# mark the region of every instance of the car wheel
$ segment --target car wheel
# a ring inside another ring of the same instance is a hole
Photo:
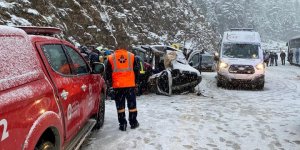
[[[49,141],[43,141],[43,142],[36,146],[35,149],[36,150],[54,150],[55,148],[54,144]]]
[[[97,121],[95,126],[94,129],[99,129],[103,126],[104,122],[105,112],[105,95],[103,94],[101,94],[101,98],[99,104],[99,109],[96,117],[96,121]]]
[[[157,88],[156,89],[156,94],[164,94],[168,95],[169,91],[169,84],[168,73],[169,72],[165,71],[157,78],[156,83]]]

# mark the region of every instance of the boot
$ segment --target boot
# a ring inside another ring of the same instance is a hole
[[[121,112],[123,113],[118,113],[119,128],[121,131],[126,131],[127,126],[127,122],[125,118],[125,112]]]
[[[129,120],[131,127],[131,129],[135,129],[135,128],[139,127],[139,124],[137,120],[136,121],[137,113],[138,112],[129,112]]]
[[[139,127],[139,124],[137,120],[134,124],[131,124],[131,129],[134,129]]]
[[[120,124],[119,126],[119,130],[124,131],[126,131],[127,125],[128,124]]]

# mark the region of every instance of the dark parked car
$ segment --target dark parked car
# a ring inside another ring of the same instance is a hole
[[[133,52],[143,58],[145,63],[151,66],[151,73],[148,80],[149,84],[154,91],[159,94],[170,95],[173,93],[179,93],[187,91],[194,91],[195,86],[196,86],[201,82],[202,78],[199,71],[190,66],[184,56],[182,52],[173,48],[168,46],[158,45],[141,45],[139,46],[133,47]]]
[[[211,54],[207,52],[202,53],[201,51],[195,51],[191,53],[188,59],[189,64],[193,67],[201,72],[208,71],[214,71],[215,69],[215,65],[214,56]],[[201,60],[201,64],[200,62]]]

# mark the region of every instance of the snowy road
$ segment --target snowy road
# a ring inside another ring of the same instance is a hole
[[[152,150],[161,149],[165,150],[174,149],[178,150],[187,149],[208,149],[219,150],[241,149],[250,150],[259,149],[264,150],[273,149],[300,150],[300,68],[288,65],[284,66],[280,66],[267,67],[265,90],[261,91],[230,89],[217,88],[216,84],[215,73],[203,73],[203,80],[200,85],[201,89],[207,97],[201,96],[196,96],[195,94],[179,95],[169,97],[152,94],[144,96],[138,97],[138,108],[139,112],[138,119],[140,123],[140,127],[134,130],[129,129],[125,132],[118,131],[118,125],[115,105],[113,101],[106,101],[106,115],[104,127],[98,132],[91,135],[86,141],[81,150],[96,150],[101,149],[105,150],[142,149]]]

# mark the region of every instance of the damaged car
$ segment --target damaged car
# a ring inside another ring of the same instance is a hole
[[[213,72],[215,69],[215,65],[214,56],[211,54],[207,52],[197,51],[193,51],[190,55],[188,59],[189,64],[193,67],[201,72]]]
[[[188,62],[182,52],[169,46],[157,45],[140,45],[142,46],[133,47],[133,51],[142,58],[144,59],[144,62],[151,66],[151,74],[148,79],[148,83],[150,87],[150,89],[158,94],[168,95],[172,95],[174,93],[193,92],[196,86],[201,82],[202,78],[200,72],[194,68],[189,65]]]

